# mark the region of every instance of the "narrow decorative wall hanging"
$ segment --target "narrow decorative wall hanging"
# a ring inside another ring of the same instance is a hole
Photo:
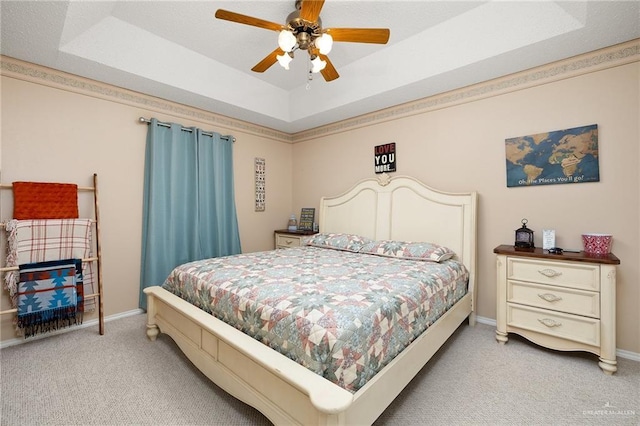
[[[505,139],[506,157],[507,187],[532,186],[555,184],[599,182],[598,143],[598,133],[597,124],[519,137]]]
[[[255,158],[255,211],[260,212],[265,211],[265,158]]]
[[[387,143],[389,144],[379,145],[374,147],[374,168],[376,174],[396,171],[396,148],[395,143]]]

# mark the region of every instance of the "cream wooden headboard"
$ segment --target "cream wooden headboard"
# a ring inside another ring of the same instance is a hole
[[[431,242],[446,246],[455,251],[460,259],[469,270],[471,275],[470,286],[474,283],[476,263],[476,214],[477,192],[449,193],[432,189],[416,179],[406,176],[389,177],[385,173],[376,178],[363,180],[344,193],[337,196],[321,198],[319,217],[320,232],[347,233],[355,234],[378,240],[421,241]]]

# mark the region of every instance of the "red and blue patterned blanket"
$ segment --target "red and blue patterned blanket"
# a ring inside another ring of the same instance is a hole
[[[401,259],[308,246],[217,258],[187,263],[174,269],[164,284],[164,288],[217,317],[329,380],[352,392],[360,388],[452,306],[466,294],[469,275],[463,264],[455,260],[447,260],[439,263]]]
[[[12,266],[65,259],[79,259],[92,257],[92,221],[88,219],[57,219],[35,220],[19,220],[11,219],[6,225],[8,246],[6,266]],[[83,290],[85,295],[90,295],[96,293],[94,283],[93,262],[89,262],[84,265],[83,274]],[[19,272],[10,271],[5,274],[5,285],[11,297],[12,302],[17,308],[17,287],[19,279]],[[84,312],[93,311],[97,305],[93,297],[84,300],[83,306]]]
[[[35,334],[46,332],[71,325],[82,321],[82,302],[83,296],[82,263],[81,259],[60,260],[19,265],[19,280],[17,296],[17,326],[24,331],[25,337],[29,337]]]

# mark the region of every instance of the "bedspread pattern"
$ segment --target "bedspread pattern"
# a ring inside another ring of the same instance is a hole
[[[403,260],[322,248],[304,246],[295,248],[209,259],[180,265],[170,274],[163,287],[351,392],[355,392],[389,362],[467,292],[468,272],[460,262],[450,260],[440,263]]]

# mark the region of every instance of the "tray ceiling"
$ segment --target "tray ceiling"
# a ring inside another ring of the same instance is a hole
[[[388,45],[336,43],[329,56],[340,75],[339,79],[326,83],[319,74],[308,81],[307,55],[296,55],[288,72],[276,64],[260,75],[249,70],[277,46],[277,32],[215,19],[214,12],[220,8],[282,24],[294,8],[294,1],[4,1],[0,2],[1,26],[0,52],[5,55],[264,126],[287,133],[294,133],[527,69],[640,37],[640,1],[350,1],[326,0],[321,15],[324,27],[362,27],[390,28],[391,36]]]

